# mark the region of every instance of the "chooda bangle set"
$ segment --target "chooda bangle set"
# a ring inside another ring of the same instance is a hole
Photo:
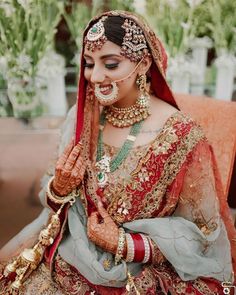
[[[152,261],[152,242],[150,238],[143,234],[135,233],[125,233],[125,232],[123,228],[119,228],[119,233],[118,244],[116,253],[115,258],[115,263],[116,265],[121,262],[122,258],[123,259],[127,262],[134,262],[147,263]],[[126,256],[124,259],[125,245],[127,250],[126,254]]]

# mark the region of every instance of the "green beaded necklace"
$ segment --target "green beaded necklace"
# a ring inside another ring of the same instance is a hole
[[[96,165],[99,169],[99,171],[97,175],[98,183],[99,187],[103,187],[106,185],[107,181],[107,173],[115,171],[127,157],[134,144],[135,140],[141,129],[144,120],[143,120],[132,125],[129,135],[128,135],[126,140],[118,152],[116,156],[112,159],[111,158],[104,155],[103,136],[103,130],[105,126],[106,120],[104,112],[103,111],[100,117],[100,124],[98,140],[98,145],[97,154]]]

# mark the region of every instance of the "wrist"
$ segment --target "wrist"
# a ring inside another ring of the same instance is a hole
[[[60,197],[62,197],[66,195],[62,195],[60,191],[56,188],[55,183],[55,178],[54,178],[51,183],[50,190],[55,194]]]

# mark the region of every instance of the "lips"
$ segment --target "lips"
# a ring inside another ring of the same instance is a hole
[[[107,95],[111,93],[112,92],[112,88],[113,88],[111,84],[107,85],[99,86],[99,88],[100,92],[104,95]]]

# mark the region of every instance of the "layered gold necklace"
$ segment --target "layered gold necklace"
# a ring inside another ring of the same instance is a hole
[[[150,99],[149,95],[142,95],[137,99],[136,103],[132,106],[125,108],[118,108],[112,105],[104,108],[104,112],[106,120],[111,124],[116,127],[120,127],[120,128],[132,126],[132,125],[145,119],[151,114],[150,111]]]

